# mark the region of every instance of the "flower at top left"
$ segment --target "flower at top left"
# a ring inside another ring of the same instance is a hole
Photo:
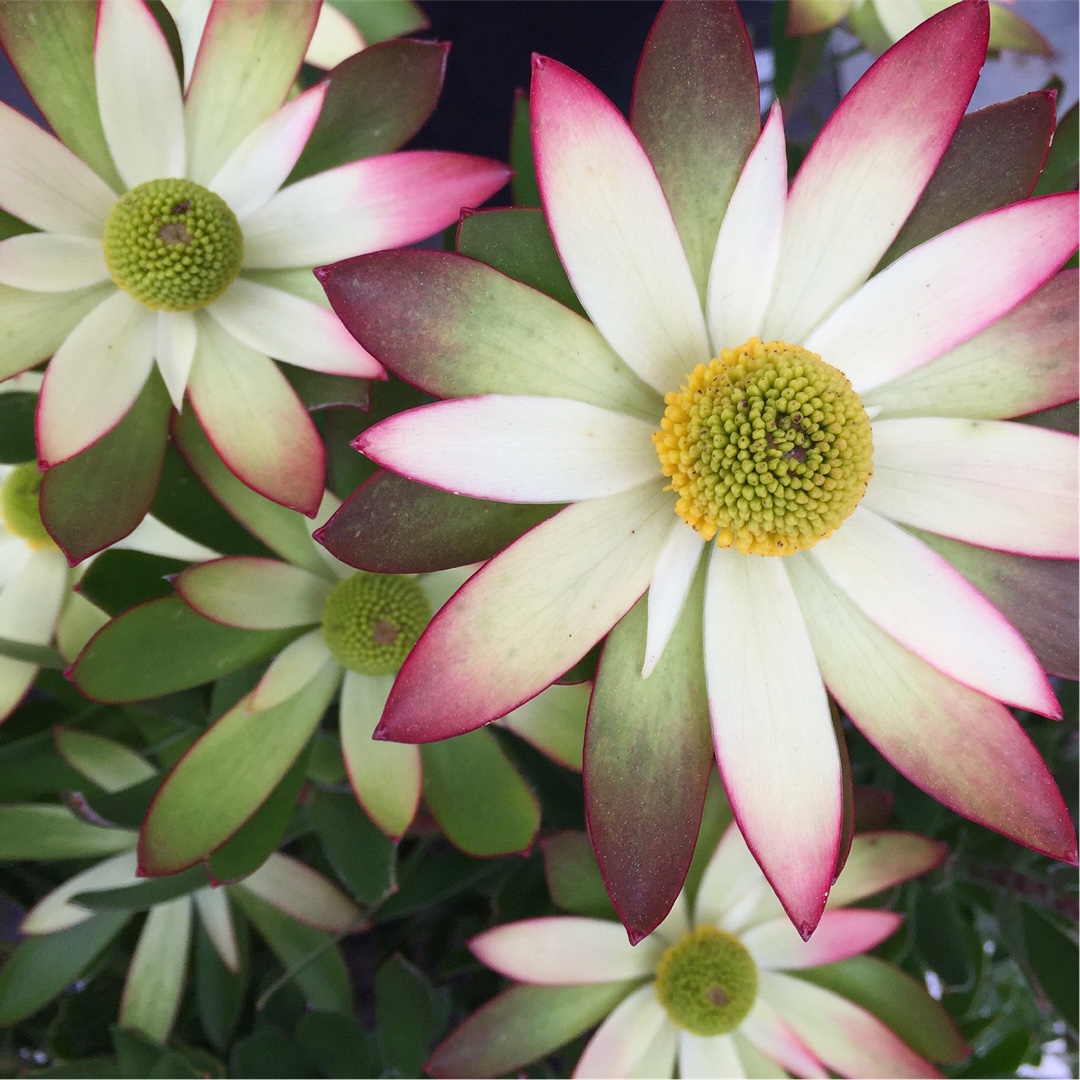
[[[47,470],[81,454],[115,429],[147,395],[158,394],[156,430],[162,440],[169,408],[191,407],[219,456],[243,483],[281,504],[314,515],[325,486],[325,455],[317,430],[276,360],[325,375],[382,378],[384,369],[350,337],[321,299],[309,267],[348,255],[409,244],[440,230],[500,189],[510,172],[489,159],[431,151],[379,153],[314,172],[301,161],[300,178],[289,184],[338,75],[288,99],[318,15],[318,0],[281,4],[218,0],[212,7],[184,90],[168,40],[144,0],[100,0],[95,13],[84,4],[10,5],[0,15],[0,42],[62,142],[8,106],[0,106],[0,207],[18,220],[0,243],[0,380],[49,359],[35,422],[39,465]],[[435,52],[426,63],[437,96],[445,47],[395,41],[386,45]],[[399,146],[415,129],[398,118]]]

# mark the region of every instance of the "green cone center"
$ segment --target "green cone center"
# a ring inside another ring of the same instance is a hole
[[[334,657],[345,668],[363,675],[387,675],[396,673],[432,617],[431,605],[416,579],[399,575],[381,575],[361,572],[337,584],[325,601],[322,618],[323,636]]]
[[[787,555],[810,547],[839,528],[861,500],[872,472],[872,430],[866,411],[846,376],[807,350],[778,341],[765,344],[753,338],[739,348],[723,350],[720,357],[691,371],[683,388],[665,396],[666,412],[654,439],[663,472],[677,496],[675,510],[707,540],[754,555]]]
[[[655,991],[673,1023],[682,1029],[702,1037],[711,1037],[727,1033],[737,1028],[750,1011],[757,995],[758,975],[756,966],[748,951],[735,936],[711,926],[703,926],[684,937],[663,954],[657,968]]]
[[[194,310],[216,301],[240,273],[243,255],[243,236],[235,214],[218,195],[184,178],[148,181],[129,190],[114,204],[106,222],[103,238],[105,262],[115,284],[148,308],[177,312]]]
[[[53,542],[42,522],[39,506],[39,491],[43,477],[34,462],[26,462],[14,467],[0,488],[0,514],[9,533],[22,539],[35,549],[53,546]]]

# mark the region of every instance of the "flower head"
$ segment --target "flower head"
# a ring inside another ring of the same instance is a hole
[[[574,1077],[674,1076],[719,1077],[778,1075],[905,1076],[939,1076],[933,1066],[867,1009],[814,981],[814,968],[827,977],[828,965],[859,956],[895,933],[903,918],[889,911],[845,906],[933,868],[943,856],[942,846],[913,834],[881,832],[856,836],[848,864],[836,884],[831,904],[812,940],[803,942],[782,912],[734,824],[730,824],[708,864],[692,902],[682,893],[665,922],[633,948],[614,922],[584,917],[546,917],[498,926],[471,939],[470,947],[479,960],[510,978],[536,986],[568,988],[608,983],[620,1000],[588,1042],[574,1071]],[[494,1029],[494,1007],[475,1013],[436,1050],[427,1067],[434,1076],[502,1074],[536,1057],[537,1046],[512,1023],[512,1008],[504,1008],[501,1029]],[[963,1043],[942,1011],[933,1021],[951,1034],[954,1056],[963,1056]],[[886,968],[886,978],[903,985],[901,973]]]
[[[1075,314],[1038,324],[1029,311],[1052,293],[1070,297],[1074,276],[1052,277],[1076,245],[1076,193],[1023,201],[958,222],[891,261],[886,256],[931,181],[961,119],[986,53],[987,9],[965,2],[927,21],[879,60],[838,107],[788,186],[784,128],[778,106],[758,134],[757,87],[745,31],[728,5],[668,5],[662,10],[639,67],[632,128],[591,83],[554,60],[535,58],[531,100],[534,148],[545,215],[561,261],[590,323],[543,295],[465,258],[420,252],[374,256],[318,271],[336,309],[360,340],[394,370],[444,400],[372,426],[354,444],[385,468],[434,487],[487,500],[569,504],[490,560],[434,619],[401,671],[376,737],[424,742],[468,730],[535,694],[608,633],[598,671],[584,753],[590,833],[615,903],[635,938],[655,927],[675,897],[692,851],[712,750],[748,844],[799,930],[809,935],[824,909],[841,845],[844,779],[828,692],[896,768],[955,809],[1041,850],[1074,860],[1075,836],[1049,772],[1002,702],[1057,717],[1060,710],[1035,653],[987,596],[1002,551],[1033,557],[1008,564],[1047,583],[1076,553],[1076,443],[1072,436],[1000,420],[1070,398]],[[971,402],[968,364],[1002,366],[991,400]],[[1053,377],[1038,377],[1027,335],[1051,341]]]
[[[495,162],[451,153],[421,152],[375,155],[287,183],[322,112],[329,84],[325,81],[286,101],[319,12],[317,3],[249,5],[221,3],[207,9],[202,35],[184,34],[191,80],[185,91],[165,37],[143,0],[101,0],[93,44],[97,115],[81,118],[79,154],[7,106],[0,108],[0,206],[34,229],[0,242],[0,328],[16,339],[0,364],[0,379],[49,358],[37,420],[38,458],[43,469],[65,462],[105,436],[129,413],[156,368],[177,411],[188,401],[226,465],[251,488],[311,516],[317,511],[326,476],[323,445],[309,416],[274,359],[318,372],[355,377],[383,377],[382,367],[346,333],[310,284],[309,268],[319,261],[420,240],[456,219],[462,206],[481,203],[506,181],[507,169]],[[98,123],[103,136],[93,167],[84,159]],[[79,3],[51,17],[80,23]],[[17,13],[5,25],[9,36],[17,38]]]

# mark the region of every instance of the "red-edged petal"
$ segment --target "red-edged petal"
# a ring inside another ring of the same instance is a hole
[[[787,918],[783,917],[758,924],[743,932],[740,939],[760,968],[768,970],[807,968],[835,962],[868,951],[894,933],[903,921],[902,916],[893,912],[857,909],[825,911],[812,937],[804,941]]]

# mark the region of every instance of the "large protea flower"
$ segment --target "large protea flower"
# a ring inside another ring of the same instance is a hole
[[[0,17],[0,38],[50,119],[74,150],[7,106],[0,109],[0,207],[35,229],[0,241],[0,379],[50,357],[36,421],[39,463],[48,469],[80,455],[119,425],[162,378],[176,411],[190,404],[226,465],[250,487],[287,506],[314,516],[325,485],[325,455],[318,433],[287,378],[270,357],[322,374],[381,378],[382,367],[348,335],[320,299],[306,268],[332,258],[414,242],[442,228],[503,185],[509,170],[495,162],[459,154],[421,151],[365,157],[289,182],[323,110],[330,83],[324,81],[286,102],[318,14],[318,2],[271,4],[220,0],[210,11],[185,93],[165,35],[142,0],[102,0],[97,9],[92,82],[76,85],[85,68],[51,50],[70,47],[86,29],[87,6],[77,3],[30,15],[17,4]],[[150,407],[151,420],[163,437],[168,413]]]
[[[964,2],[930,19],[882,57],[838,106],[788,188],[784,131],[778,107],[758,135],[757,85],[749,43],[733,5],[669,4],[661,12],[638,69],[632,127],[592,84],[554,60],[535,58],[531,100],[534,151],[546,222],[587,320],[530,288],[464,257],[415,251],[370,256],[318,271],[340,316],[365,346],[402,377],[447,400],[397,415],[365,431],[355,445],[382,466],[418,482],[485,501],[567,505],[489,561],[437,615],[401,670],[376,737],[423,742],[468,731],[536,694],[607,634],[585,734],[585,783],[590,832],[615,903],[635,938],[653,929],[673,902],[690,857],[713,748],[740,827],[797,928],[809,935],[824,909],[843,843],[843,767],[827,691],[897,769],[957,811],[1060,859],[1076,859],[1075,834],[1047,768],[1005,703],[1057,718],[1060,708],[1034,651],[986,593],[1017,619],[1057,669],[1056,626],[1029,614],[1033,595],[1050,610],[1072,592],[1067,561],[1077,557],[1076,439],[1004,418],[1051,406],[1075,395],[1075,275],[1053,276],[1077,244],[1077,195],[1061,193],[991,210],[963,190],[964,161],[949,150],[986,55],[987,8]],[[353,541],[363,488],[321,535],[340,558],[364,566],[367,552]],[[416,512],[395,522],[389,505],[383,532],[410,536]],[[1043,138],[1018,195],[1026,196],[1046,153]]]
[[[577,1061],[574,1077],[664,1077],[721,1078],[774,1076],[939,1077],[937,1070],[872,1012],[849,998],[876,987],[878,1006],[894,997],[894,1010],[920,1017],[918,1039],[932,1056],[955,1061],[965,1054],[965,1045],[944,1011],[899,970],[861,955],[895,933],[903,917],[890,911],[847,906],[933,868],[945,854],[942,846],[912,833],[878,832],[858,835],[815,936],[802,942],[771,893],[734,823],[730,825],[715,849],[693,898],[682,892],[664,923],[634,948],[614,921],[577,916],[542,917],[499,926],[475,936],[468,945],[480,961],[519,983],[468,1018],[434,1053],[426,1068],[434,1076],[502,1076],[545,1054],[604,1018]],[[826,989],[842,968],[847,976],[848,996]]]

